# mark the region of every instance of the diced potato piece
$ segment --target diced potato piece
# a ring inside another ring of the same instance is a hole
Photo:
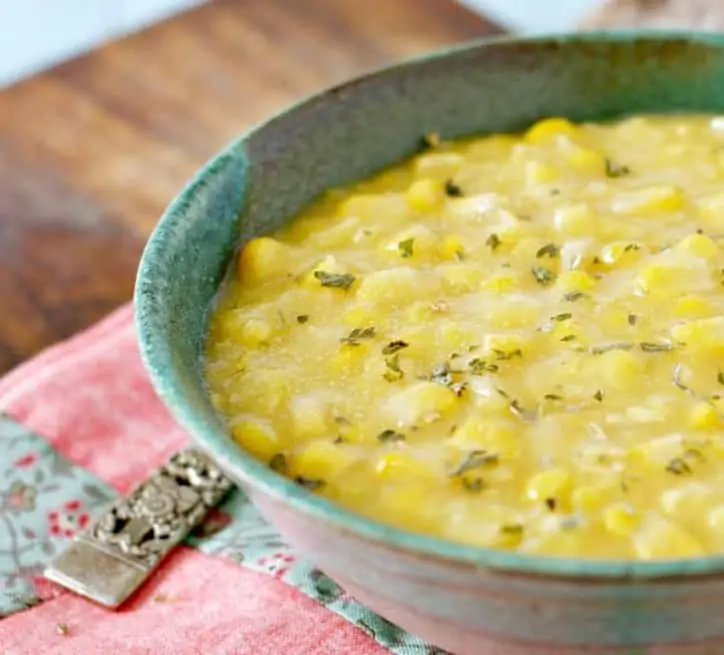
[[[546,162],[536,161],[531,161],[526,164],[525,171],[525,178],[528,186],[535,188],[541,185],[545,185],[560,179],[560,170],[552,164]]]
[[[508,332],[502,333],[491,333],[484,336],[482,352],[486,356],[515,357],[519,357],[523,355],[530,344],[530,339],[521,333]]]
[[[569,471],[562,468],[552,468],[540,472],[534,475],[528,482],[526,489],[526,494],[531,500],[542,501],[546,501],[552,499],[557,502],[564,500],[570,495],[572,484],[572,479]]]
[[[504,304],[497,304],[489,308],[486,312],[486,316],[489,323],[492,327],[500,329],[520,328],[532,325],[540,314],[541,310],[538,306],[527,302],[521,302],[511,301]]]
[[[688,423],[691,428],[699,430],[712,430],[722,427],[722,418],[717,410],[708,402],[702,401],[695,404],[691,409],[688,416]]]
[[[509,419],[495,418],[488,416],[472,416],[455,430],[449,441],[450,445],[463,451],[482,450],[499,455],[502,460],[516,459],[521,453],[521,437],[515,423]],[[506,411],[505,404],[501,402],[501,410]]]
[[[664,519],[652,518],[645,523],[634,536],[633,541],[635,550],[638,557],[643,560],[674,559],[700,556],[704,554],[704,549],[694,536],[675,523]]]
[[[681,434],[676,433],[654,438],[639,444],[630,451],[629,456],[632,462],[639,462],[658,469],[663,470],[668,463],[674,459],[682,456],[684,449],[684,441]]]
[[[499,294],[506,294],[520,289],[520,281],[518,277],[513,274],[509,274],[496,274],[482,281],[480,285],[481,290],[490,291]]]
[[[287,270],[289,262],[289,247],[272,237],[258,237],[251,240],[244,245],[238,257],[238,275],[242,280],[257,281],[268,279]]]
[[[264,461],[267,461],[280,450],[281,443],[277,434],[270,422],[262,419],[250,417],[245,417],[232,423],[231,428],[232,435],[235,441],[256,457]]]
[[[568,119],[559,117],[551,117],[549,118],[541,119],[530,127],[525,134],[525,141],[532,144],[544,144],[563,136],[573,136],[578,132],[578,128]]]
[[[356,458],[350,449],[344,447],[344,445],[335,444],[328,440],[319,440],[309,442],[300,453],[294,457],[294,469],[296,474],[309,478],[327,480],[333,477],[339,477],[345,469],[355,462]]]
[[[588,484],[575,488],[571,496],[571,505],[574,510],[585,515],[589,515],[597,512],[603,508],[611,500],[614,491],[611,485],[605,484]]]
[[[444,189],[440,182],[430,178],[423,178],[417,180],[411,184],[406,193],[406,197],[409,207],[415,211],[425,213],[433,211],[439,207],[444,197]]]
[[[318,395],[298,395],[293,398],[291,402],[290,410],[293,427],[295,435],[302,437],[322,436],[330,432],[330,427],[328,419],[328,410],[327,403]]]
[[[660,501],[661,509],[667,516],[685,520],[692,517],[703,516],[715,502],[716,496],[715,492],[710,486],[694,482],[690,482],[674,488],[668,489],[661,494]]]
[[[453,409],[456,403],[456,395],[452,390],[438,383],[425,381],[420,381],[413,384],[392,396],[387,402],[387,410],[395,419],[398,425],[413,425],[419,422],[430,422],[440,418]]]
[[[631,389],[640,383],[640,376],[645,372],[645,363],[641,355],[626,350],[611,350],[597,356],[596,367],[605,385],[614,389]]]
[[[246,346],[253,347],[262,345],[268,343],[273,334],[273,329],[271,324],[265,319],[252,317],[244,322],[239,337],[239,342]]]
[[[429,530],[437,519],[439,525],[439,508],[434,504],[429,502],[430,486],[432,479],[431,472],[419,468],[417,462],[413,463],[412,470],[403,466],[396,466],[391,460],[399,460],[398,453],[388,453],[379,460],[377,466],[378,476],[383,480],[389,479],[396,483],[386,488],[380,502],[383,515],[388,516],[390,521],[397,525],[414,530]]]
[[[643,245],[635,241],[616,241],[605,245],[602,249],[599,257],[602,262],[611,266],[621,263],[629,263],[643,251]]]
[[[715,241],[703,234],[693,234],[686,237],[677,244],[676,248],[681,252],[687,254],[706,260],[712,260],[717,254],[719,249]]]
[[[698,214],[703,223],[708,229],[719,232],[724,228],[724,193],[720,193],[697,200],[697,204]]]
[[[362,325],[372,325],[375,319],[379,318],[379,312],[373,304],[365,303],[358,303],[350,306],[343,314],[343,320],[346,325],[353,328]]]
[[[327,365],[329,370],[337,374],[347,374],[354,373],[368,361],[370,353],[370,345],[365,342],[352,347],[342,347],[333,355],[327,359]],[[380,366],[384,366],[382,362],[379,362]]]
[[[589,234],[596,229],[596,224],[600,219],[594,211],[585,203],[580,203],[561,207],[555,211],[553,219],[555,229],[562,234],[568,236],[584,236]]]
[[[615,503],[606,508],[603,514],[603,520],[605,528],[610,532],[619,536],[630,536],[637,528],[639,524],[639,518],[636,513],[630,506],[625,503]]]
[[[517,546],[524,536],[524,529],[523,518],[520,512],[513,508],[499,503],[488,502],[482,503],[469,503],[465,505],[454,505],[450,513],[454,518],[448,522],[445,536],[471,545],[502,548],[511,548]]]
[[[584,293],[594,288],[597,283],[590,275],[583,271],[578,270],[562,271],[558,276],[556,283],[557,287],[564,293],[580,292]]]
[[[376,222],[380,216],[384,214],[387,225],[397,224],[408,218],[410,214],[405,195],[397,193],[362,194],[358,193],[348,197],[339,206],[336,213],[340,217],[356,217],[363,223],[367,221]]]
[[[377,474],[380,479],[387,480],[403,480],[407,481],[434,478],[434,471],[430,464],[409,452],[394,450],[382,454],[377,460],[374,466]]]
[[[640,270],[636,281],[639,288],[642,292],[662,297],[667,297],[690,291],[694,291],[711,287],[711,273],[706,266],[698,265],[694,262],[688,263],[669,260],[655,260],[643,266]]]
[[[702,318],[711,316],[716,310],[708,300],[700,296],[689,295],[679,298],[674,307],[674,312],[676,316],[683,318]]]
[[[438,346],[446,352],[459,352],[469,345],[473,339],[475,333],[470,329],[465,327],[456,322],[446,322],[437,329],[437,336]]]
[[[361,303],[384,304],[395,304],[408,305],[412,300],[422,297],[429,297],[436,292],[438,285],[438,279],[408,267],[399,267],[390,269],[373,272],[365,276],[359,284],[357,298]]]
[[[613,211],[620,214],[650,215],[665,212],[674,212],[683,208],[685,201],[684,193],[676,187],[668,185],[657,185],[632,191],[615,199],[612,205]]]
[[[704,349],[719,353],[724,350],[724,317],[719,316],[711,318],[694,320],[676,325],[672,327],[671,333],[674,340],[691,346],[700,350]]]
[[[483,273],[479,268],[463,263],[457,264],[446,264],[438,268],[442,278],[444,288],[447,293],[454,294],[466,293],[478,288],[480,284]]]

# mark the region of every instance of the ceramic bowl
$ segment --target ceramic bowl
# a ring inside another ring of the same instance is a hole
[[[353,514],[281,477],[237,447],[207,399],[199,360],[209,306],[238,245],[251,237],[274,230],[326,188],[360,179],[417,151],[421,135],[435,129],[446,139],[482,132],[520,130],[543,116],[560,115],[576,120],[597,120],[638,112],[705,111],[724,112],[724,37],[690,34],[618,33],[482,41],[380,70],[307,99],[248,132],[211,160],[170,205],[151,237],[140,265],[135,300],[142,355],[158,393],[195,441],[217,461],[288,540],[357,599],[404,628],[458,655],[554,655],[591,654],[722,655],[724,651],[724,557],[652,562],[605,561],[540,557],[456,544],[383,525]]]

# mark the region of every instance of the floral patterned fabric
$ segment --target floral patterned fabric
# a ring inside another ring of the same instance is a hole
[[[40,577],[43,565],[120,492],[125,493],[185,443],[185,439],[154,395],[138,358],[130,308],[124,308],[89,332],[47,352],[0,381],[0,442],[0,618],[0,652],[24,654],[51,650],[58,653],[97,652],[92,644],[104,643],[101,653],[193,653],[202,652],[305,655],[377,655],[385,649],[399,655],[445,655],[360,605],[320,571],[298,557],[239,490],[232,493],[186,541],[194,550],[181,548],[167,560],[146,587],[120,612],[109,612],[65,592]],[[35,628],[34,617],[40,622],[73,616],[73,625],[62,623],[56,632]],[[158,606],[178,602],[173,611],[165,612]],[[308,604],[298,598],[299,591],[317,603]],[[193,628],[183,640],[179,634],[193,624]],[[244,625],[229,626],[231,615]],[[241,565],[238,575],[225,567]],[[214,651],[209,644],[224,642]],[[211,611],[221,605],[225,614]],[[143,630],[158,637],[143,636]]]

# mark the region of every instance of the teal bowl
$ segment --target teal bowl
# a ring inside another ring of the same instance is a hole
[[[495,39],[470,44],[386,68],[313,96],[246,133],[211,160],[171,204],[152,235],[141,261],[135,294],[136,316],[143,358],[158,393],[193,439],[218,462],[289,541],[358,600],[405,629],[459,655],[556,655],[589,654],[724,655],[724,556],[671,561],[635,562],[540,557],[457,544],[387,526],[351,513],[281,477],[237,447],[210,403],[203,383],[200,355],[209,308],[237,247],[251,237],[274,230],[325,189],[357,180],[416,152],[422,134],[435,130],[447,139],[483,132],[520,130],[543,116],[560,115],[576,120],[599,120],[638,112],[707,111],[724,113],[724,36],[697,34],[597,33],[527,39]]]

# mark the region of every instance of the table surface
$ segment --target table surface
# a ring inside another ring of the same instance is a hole
[[[136,267],[143,245],[163,209],[196,168],[238,133],[294,99],[391,60],[496,32],[496,26],[451,0],[299,0],[218,0],[19,84],[0,94],[0,374],[48,345],[87,326],[131,297]]]

